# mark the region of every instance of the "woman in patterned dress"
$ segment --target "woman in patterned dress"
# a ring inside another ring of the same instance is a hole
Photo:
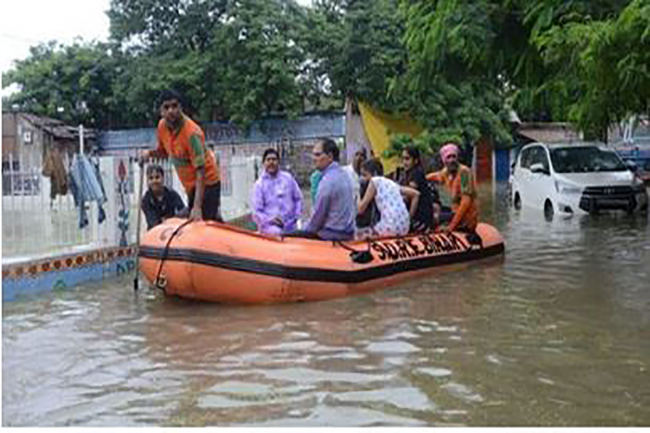
[[[373,226],[368,229],[360,230],[357,236],[365,238],[371,235],[375,237],[402,236],[409,233],[410,219],[416,212],[420,194],[417,190],[409,187],[401,187],[393,181],[383,176],[383,168],[379,160],[366,160],[361,167],[361,176],[369,182],[367,190],[359,203],[358,213],[363,213],[374,199],[381,216],[380,220]],[[405,207],[404,196],[410,203],[410,210]]]

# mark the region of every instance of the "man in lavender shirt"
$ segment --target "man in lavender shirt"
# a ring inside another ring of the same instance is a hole
[[[319,183],[312,216],[305,230],[284,235],[315,238],[325,240],[350,240],[354,238],[355,222],[357,207],[353,195],[353,187],[351,178],[340,166],[337,161],[339,150],[335,142],[327,138],[321,138],[314,146],[312,155],[316,168],[323,174]]]
[[[252,198],[253,217],[258,227],[258,231],[264,234],[279,236],[284,231],[295,230],[297,221],[302,213],[302,202],[303,198],[301,190],[292,175],[279,169],[280,158],[276,149],[270,148],[263,153],[263,160],[264,170],[261,176],[255,183]]]

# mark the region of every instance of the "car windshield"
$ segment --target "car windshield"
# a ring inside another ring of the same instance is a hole
[[[575,147],[573,148],[562,148],[552,149],[550,153],[553,167],[556,172],[561,173],[600,172],[607,171],[624,171],[628,169],[613,151],[602,150],[597,147]]]

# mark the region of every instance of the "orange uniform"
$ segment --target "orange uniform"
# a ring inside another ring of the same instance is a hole
[[[160,156],[169,157],[176,169],[179,178],[187,193],[195,189],[196,173],[197,168],[205,167],[205,186],[211,186],[220,181],[219,169],[214,154],[206,148],[204,134],[200,127],[184,114],[181,128],[177,132],[170,130],[164,119],[160,120],[157,128],[158,146],[156,151]]]
[[[477,188],[470,169],[466,165],[459,164],[458,172],[454,175],[448,172],[447,167],[437,172],[431,173],[426,176],[427,180],[444,184],[445,187],[452,200],[452,211],[455,213],[448,227],[451,231],[459,229],[466,231],[475,231],[478,221]]]

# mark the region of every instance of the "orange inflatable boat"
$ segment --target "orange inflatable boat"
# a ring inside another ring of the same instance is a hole
[[[443,266],[482,259],[502,254],[504,250],[503,238],[494,227],[481,223],[477,229],[477,236],[473,238],[461,233],[421,235],[415,234],[397,238],[385,238],[368,241],[333,242],[298,238],[274,238],[261,235],[237,227],[215,222],[196,222],[188,224],[186,220],[173,218],[147,232],[142,239],[139,253],[141,270],[149,281],[167,293],[185,298],[226,303],[253,304],[323,300],[353,295],[379,289],[429,273]]]

